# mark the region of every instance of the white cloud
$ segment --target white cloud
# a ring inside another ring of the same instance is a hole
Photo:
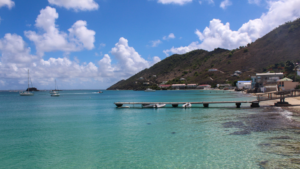
[[[221,2],[220,6],[222,9],[226,9],[228,6],[232,5],[232,2],[229,0],[225,0]]]
[[[137,72],[149,67],[150,65],[148,61],[147,61],[138,54],[132,46],[131,48],[128,44],[128,40],[122,37],[121,36],[118,43],[116,43],[114,48],[112,48],[111,52],[115,57],[118,62],[118,67],[125,73],[129,75],[131,75]]]
[[[104,43],[100,43],[99,47],[100,49],[106,46],[106,44]]]
[[[86,25],[87,25],[86,21],[82,21],[80,20],[74,23],[72,27],[68,30],[69,34],[64,32],[60,32],[55,24],[55,20],[58,18],[58,14],[55,8],[47,7],[40,11],[40,15],[37,17],[35,26],[43,30],[44,34],[39,34],[33,31],[25,31],[25,36],[35,43],[38,55],[42,55],[46,52],[55,51],[63,51],[68,52],[75,51],[79,51],[85,48],[90,50],[94,48],[95,35],[95,31],[86,29]]]
[[[10,9],[15,5],[14,1],[10,0],[0,0],[0,8],[4,6],[6,6]]]
[[[161,43],[161,41],[159,40],[154,40],[156,41],[151,41],[152,45],[150,46],[155,47]]]
[[[184,4],[192,2],[192,0],[158,0],[158,3],[167,4],[171,4],[184,5]]]
[[[172,33],[171,33],[167,36],[165,36],[164,35],[163,40],[174,39],[175,37],[176,36]]]
[[[152,62],[153,65],[161,61],[161,60],[158,56],[154,56],[153,59],[153,64]]]
[[[80,10],[84,11],[89,10],[96,10],[100,7],[99,6],[94,0],[48,0],[49,3],[53,5],[58,5],[56,6],[63,7],[69,9],[74,9],[76,11]]]
[[[143,58],[136,52],[134,48],[128,45],[128,40],[124,38],[120,38],[118,43],[111,49],[111,53],[114,57],[114,64],[112,64],[112,58],[106,53],[96,64],[91,62],[87,63],[86,62],[80,63],[79,59],[75,56],[73,61],[66,57],[50,58],[46,60],[41,56],[32,55],[30,49],[19,35],[7,33],[0,41],[0,79],[2,80],[0,83],[0,89],[22,89],[26,88],[27,79],[27,70],[29,69],[34,86],[44,89],[49,89],[53,87],[54,79],[58,79],[61,88],[95,88],[95,86],[99,87],[99,81],[101,81],[102,88],[110,85],[121,79],[125,79],[142,70],[160,61],[160,57],[154,56],[152,61],[148,61]]]
[[[249,5],[250,4],[254,4],[259,5],[261,1],[262,0],[248,0]]]
[[[292,21],[300,17],[300,1],[298,0],[279,0],[277,1],[269,1],[269,8],[268,12],[263,14],[260,18],[251,20],[244,24],[236,31],[230,30],[230,23],[223,24],[219,19],[213,19],[210,23],[209,27],[206,27],[203,32],[196,30],[195,34],[198,36],[201,43],[197,42],[193,42],[187,46],[182,46],[177,48],[173,47],[170,49],[162,51],[167,55],[171,53],[178,53],[180,54],[188,52],[192,50],[199,49],[212,50],[219,47],[229,49],[233,49],[246,44],[252,42],[261,37],[275,28],[280,25],[288,21]]]

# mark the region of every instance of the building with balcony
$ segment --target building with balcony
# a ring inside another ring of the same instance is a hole
[[[273,91],[277,91],[277,81],[278,81],[284,77],[283,73],[256,73],[256,76],[252,76],[251,79],[252,83],[252,87],[253,89],[256,88],[261,91],[266,92]]]

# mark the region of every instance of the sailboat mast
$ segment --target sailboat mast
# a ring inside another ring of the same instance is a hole
[[[29,68],[28,70],[28,93],[29,91]]]

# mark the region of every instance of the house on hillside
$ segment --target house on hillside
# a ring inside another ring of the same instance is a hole
[[[160,84],[164,84],[168,83],[168,81],[164,81]]]
[[[212,68],[207,71],[209,72],[215,72],[219,71],[219,70],[215,68]]]
[[[207,84],[202,84],[204,85],[200,85],[196,88],[199,89],[211,88],[211,85]]]
[[[171,85],[168,85],[162,84],[158,86],[159,88],[164,89],[171,87]]]
[[[180,81],[185,81],[185,78],[180,78]]]
[[[278,81],[283,78],[283,73],[256,73],[256,76],[251,76],[252,82],[252,88],[255,88],[259,90],[257,91],[268,92],[273,91],[277,91],[278,89],[277,85],[277,81]]]
[[[143,81],[143,85],[150,85],[150,82],[149,81],[145,81],[144,83]]]
[[[278,91],[289,90],[295,89],[299,84],[299,82],[293,82],[293,80],[288,78],[285,78],[278,80],[277,84],[278,88]]]
[[[140,77],[139,80],[144,80],[144,78],[142,77]]]
[[[239,70],[237,70],[233,73],[236,74],[241,74],[243,73]]]
[[[184,84],[172,84],[172,88],[175,89],[185,89],[186,87],[186,85]]]
[[[158,76],[154,75],[152,76],[155,78]]]
[[[237,89],[241,90],[246,89],[251,89],[252,87],[252,81],[239,81],[236,83]]]

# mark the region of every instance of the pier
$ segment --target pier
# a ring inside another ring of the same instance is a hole
[[[210,104],[235,104],[236,106],[236,108],[240,108],[241,104],[244,103],[251,103],[251,107],[259,107],[259,102],[257,101],[212,101],[210,102],[115,102],[114,104],[118,107],[122,107],[124,105],[148,105],[161,104],[172,105],[172,107],[178,107],[179,104],[191,103],[193,105],[203,105],[204,108],[208,108]]]

